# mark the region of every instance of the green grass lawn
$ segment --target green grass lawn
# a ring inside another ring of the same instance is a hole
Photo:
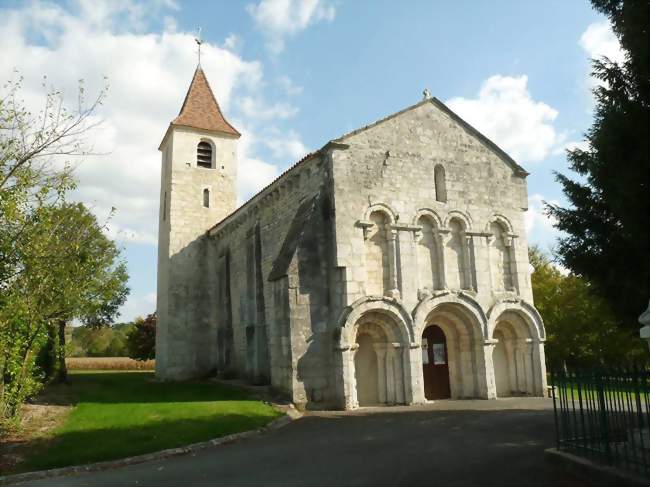
[[[75,406],[62,425],[51,431],[46,438],[36,440],[29,448],[29,454],[25,462],[19,465],[18,471],[38,470],[115,459],[185,445],[263,426],[282,414],[266,403],[251,399],[245,391],[214,382],[155,383],[151,372],[112,373],[84,371],[71,375],[71,386],[59,386],[54,397],[69,399]]]

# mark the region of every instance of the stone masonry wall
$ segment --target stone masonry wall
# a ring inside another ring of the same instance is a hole
[[[376,208],[394,216],[395,237],[399,262],[397,281],[401,299],[409,311],[418,303],[420,269],[415,265],[417,248],[413,241],[420,238],[423,231],[415,228],[421,215],[430,214],[442,230],[452,230],[441,236],[445,247],[444,262],[449,288],[475,288],[476,298],[486,310],[504,292],[503,286],[493,285],[488,254],[490,224],[496,215],[512,226],[516,275],[516,289],[509,290],[532,303],[524,221],[527,198],[525,178],[515,174],[512,168],[489,148],[431,103],[424,103],[411,110],[339,140],[350,147],[333,152],[333,172],[336,215],[337,266],[345,268],[347,289],[343,290],[345,304],[349,305],[366,294],[368,275],[364,258],[364,231],[368,237],[369,214]],[[445,167],[446,201],[437,201],[434,180],[434,168],[437,164]],[[455,250],[455,239],[467,239],[465,251],[468,255],[459,257]],[[462,285],[457,260],[467,260],[464,271],[469,285]],[[460,226],[465,235],[454,235],[454,226]]]
[[[237,171],[236,138],[183,127],[170,127],[161,147],[162,155],[158,261],[157,328],[157,375],[161,378],[178,379],[191,377],[209,370],[212,343],[217,341],[211,334],[210,325],[205,316],[204,310],[209,298],[207,275],[201,272],[202,263],[206,260],[207,249],[203,237],[205,231],[234,210],[236,199],[236,177]],[[213,146],[213,168],[197,167],[197,144],[202,141],[208,141]],[[209,207],[204,207],[203,194],[204,188],[210,191]]]
[[[311,304],[323,300],[328,288],[325,284],[314,293],[301,294],[301,276],[304,280],[307,259],[304,254],[305,227],[323,226],[313,221],[321,218],[315,207],[321,195],[327,192],[327,169],[321,157],[317,155],[302,162],[283,177],[263,190],[244,206],[210,232],[208,258],[204,271],[210,275],[210,290],[228,285],[231,299],[232,330],[231,371],[259,382],[269,382],[299,403],[306,393],[298,375],[308,373],[309,366],[298,365],[309,342],[313,340],[314,328],[323,327],[317,314],[311,313]],[[208,319],[217,330],[225,325],[221,310],[227,305],[222,294],[213,296]],[[225,275],[212,268],[213,264],[222,261],[229,254],[230,282],[226,282]],[[303,211],[308,221],[295,223],[299,210],[305,204],[315,206]],[[322,361],[314,360],[320,365],[319,374],[327,374],[327,368]],[[280,274],[269,280],[269,275],[281,266]],[[299,236],[292,236],[292,224],[300,230]],[[317,259],[316,267],[327,264]],[[220,336],[227,336],[227,332],[217,333]],[[329,355],[329,350],[323,350],[322,354]],[[288,241],[295,237],[294,244]]]

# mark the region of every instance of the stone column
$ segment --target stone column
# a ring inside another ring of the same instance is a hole
[[[474,245],[475,239],[471,233],[465,233],[465,245],[466,251],[465,255],[466,279],[466,287],[472,290],[477,291],[476,265],[475,244]]]
[[[472,287],[470,267],[470,254],[469,239],[470,239],[464,230],[460,232],[460,234],[462,261],[463,264],[461,269],[459,269],[460,273],[460,285],[461,289],[471,289]]]
[[[387,378],[386,355],[386,344],[374,343],[373,347],[377,357],[378,392],[379,400],[380,404],[386,404],[387,400]]]
[[[447,289],[448,285],[447,268],[451,266],[455,265],[450,256],[448,249],[448,244],[451,238],[451,234],[450,230],[446,229],[442,229],[438,231],[439,235],[439,244],[442,265],[441,272],[441,289]]]
[[[388,243],[389,277],[389,288],[387,295],[392,298],[396,299],[400,299],[400,293],[397,282],[397,268],[398,264],[397,259],[397,247],[396,243],[397,237],[397,230],[391,228],[387,228],[386,233]]]
[[[535,377],[534,388],[534,395],[543,397],[546,395],[547,387],[546,369],[545,360],[545,353],[544,346],[545,340],[532,340],[532,351],[533,373]]]
[[[337,387],[339,391],[341,404],[345,410],[354,409],[358,407],[358,403],[356,391],[356,380],[354,376],[354,354],[359,345],[355,345],[357,346],[336,348],[335,350],[339,355],[339,363],[336,371],[337,377]]]
[[[411,343],[405,352],[409,352],[405,356],[408,361],[408,366],[410,374],[410,397],[407,396],[406,400],[408,404],[422,404],[426,402],[424,391],[423,376],[422,353],[422,347],[420,343]]]
[[[504,237],[504,242],[508,256],[508,260],[509,266],[508,271],[510,274],[510,289],[506,290],[520,294],[521,285],[518,279],[522,279],[526,276],[519,276],[517,261],[517,245],[516,243],[517,235],[509,234]]]
[[[478,292],[487,292],[492,289],[490,273],[491,272],[490,263],[489,240],[490,242],[491,234],[481,232],[467,233],[472,236],[472,242],[474,253],[474,259],[473,263],[474,267],[475,289]]]
[[[483,349],[484,371],[485,381],[483,390],[481,392],[481,396],[487,399],[493,399],[497,398],[494,366],[493,359],[494,346],[499,342],[495,339],[489,339],[483,341]]]
[[[423,236],[422,230],[418,229],[413,232],[413,240],[412,238],[413,246],[413,259],[415,275],[416,289],[418,293],[422,287],[422,284],[420,280],[419,263],[418,259],[419,251],[419,243]]]

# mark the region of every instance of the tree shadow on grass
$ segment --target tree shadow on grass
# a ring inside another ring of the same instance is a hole
[[[45,392],[36,399],[35,403],[42,403],[58,405],[69,405],[83,402],[98,403],[159,403],[182,402],[225,401],[238,401],[254,399],[250,392],[232,385],[228,385],[213,381],[199,380],[176,382],[155,382],[153,372],[124,373],[84,372],[71,375],[69,384],[54,384],[48,387]]]
[[[26,461],[17,466],[12,473],[40,470],[112,460],[178,447],[235,433],[260,428],[277,416],[268,412],[257,414],[216,414],[211,417],[162,420],[152,424],[124,427],[112,427],[80,431],[63,432],[51,438],[43,438],[32,441],[27,445],[29,456]]]

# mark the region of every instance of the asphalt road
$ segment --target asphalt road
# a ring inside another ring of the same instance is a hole
[[[584,485],[545,461],[543,450],[554,444],[554,429],[552,404],[549,400],[532,398],[489,401],[443,401],[416,408],[380,408],[360,410],[352,413],[312,413],[282,428],[257,437],[215,447],[193,454],[106,471],[44,480],[27,484],[37,486],[209,486],[465,486],[575,486]]]

